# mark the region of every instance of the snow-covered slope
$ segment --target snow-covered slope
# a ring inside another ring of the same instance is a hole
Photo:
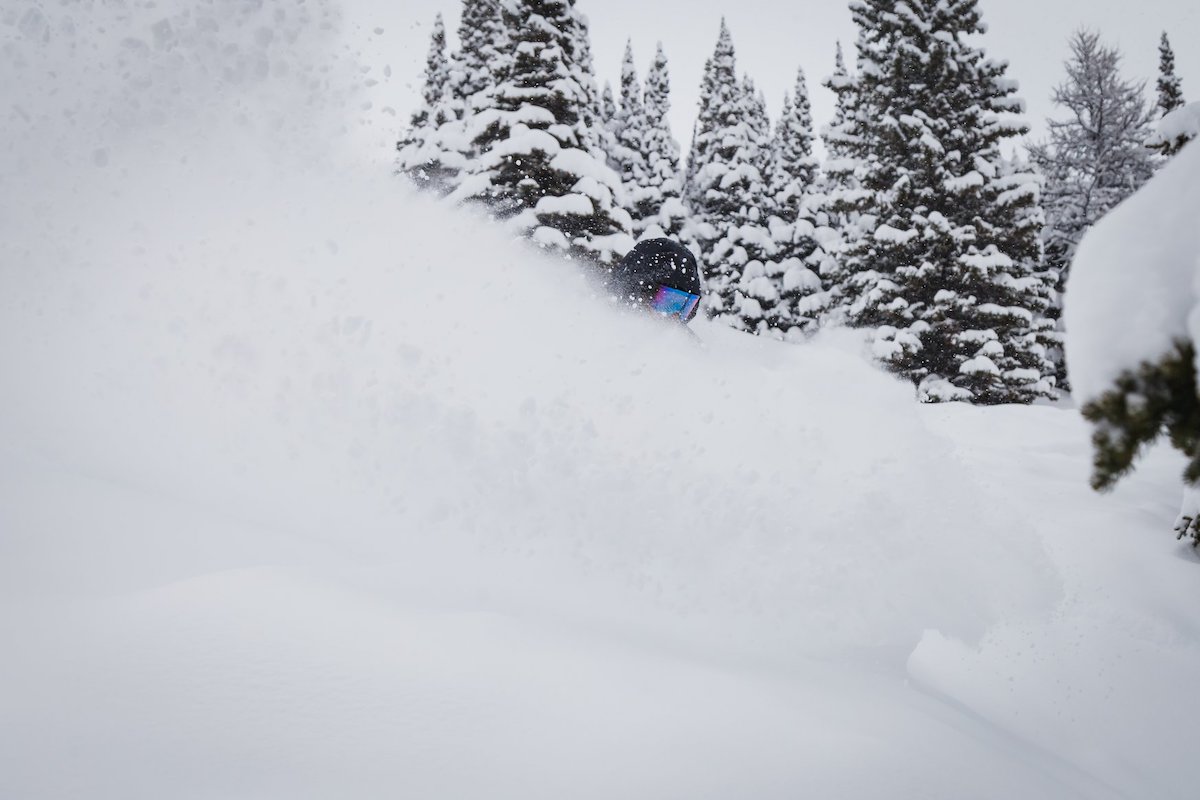
[[[1192,731],[1198,710],[1187,684],[1200,665],[1200,637],[1189,611],[1198,568],[1189,550],[1166,547],[1159,533],[1175,499],[1154,480],[1179,468],[1164,452],[1110,498],[1088,495],[1086,433],[1074,413],[1057,409],[918,408],[909,388],[876,371],[840,340],[792,348],[701,325],[702,346],[673,328],[613,310],[570,267],[506,240],[478,219],[429,206],[343,150],[344,71],[304,68],[304,59],[341,49],[314,21],[264,45],[254,17],[217,29],[193,17],[156,30],[135,14],[123,22],[19,23],[23,80],[5,78],[27,112],[6,120],[0,202],[0,642],[0,797],[554,798],[903,797],[1188,797],[1192,775],[1172,749]],[[63,46],[64,37],[102,28],[95,51]],[[122,59],[124,73],[96,69]]]

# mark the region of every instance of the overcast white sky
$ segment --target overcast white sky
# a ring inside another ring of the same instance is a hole
[[[818,129],[829,118],[834,98],[818,84],[832,70],[835,42],[841,38],[851,56],[855,33],[846,0],[579,0],[579,8],[590,18],[598,81],[611,80],[617,89],[625,40],[632,37],[640,70],[646,71],[657,41],[662,40],[671,64],[674,134],[685,149],[689,143],[703,65],[714,47],[721,17],[726,17],[734,37],[740,71],[750,74],[766,95],[774,119],[800,65],[807,71]],[[1165,29],[1171,37],[1186,98],[1200,101],[1200,2],[1196,0],[982,0],[981,6],[991,29],[983,42],[990,56],[1010,61],[1010,75],[1019,81],[1035,137],[1043,134],[1045,117],[1054,111],[1049,100],[1053,88],[1062,78],[1069,34],[1080,26],[1094,27],[1124,52],[1127,76],[1152,81],[1157,73],[1159,34]],[[396,127],[416,102],[432,19],[441,10],[452,35],[458,24],[460,0],[344,0],[350,33],[365,34],[380,26],[384,33],[365,37],[371,41],[363,56],[371,63],[391,65],[392,78],[375,88],[377,104],[397,109]]]

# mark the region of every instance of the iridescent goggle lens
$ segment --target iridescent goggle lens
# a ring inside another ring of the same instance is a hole
[[[660,286],[652,302],[652,306],[657,312],[671,316],[678,315],[683,322],[687,323],[693,318],[697,310],[700,296],[665,286]]]

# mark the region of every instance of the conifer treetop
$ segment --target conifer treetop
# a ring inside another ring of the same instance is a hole
[[[648,119],[654,121],[667,115],[671,109],[670,98],[669,64],[662,43],[658,41],[655,57],[648,73],[644,93],[644,104]]]
[[[620,112],[623,117],[628,119],[637,117],[641,113],[643,100],[641,87],[635,62],[632,41],[628,40],[626,46],[622,66],[621,89],[621,105]]]
[[[853,125],[861,139],[848,148],[864,191],[860,211],[862,234],[847,253],[839,291],[848,298],[850,323],[877,329],[875,354],[891,368],[915,381],[923,400],[969,399],[976,403],[1026,402],[1051,392],[1051,368],[1039,335],[1050,292],[1037,273],[1040,250],[1036,228],[1037,185],[1035,175],[1005,172],[1000,144],[1027,130],[1015,82],[1007,78],[1005,63],[988,59],[973,37],[986,31],[976,0],[856,0],[850,6],[859,31],[859,70],[854,85]]]
[[[1163,32],[1160,42],[1160,68],[1157,83],[1159,116],[1164,119],[1186,105],[1183,95],[1181,81],[1175,72],[1174,55],[1166,32]],[[1154,132],[1147,142],[1148,146],[1169,157],[1175,155],[1195,136],[1183,130],[1175,133],[1165,130]],[[1171,128],[1170,123],[1163,123]]]
[[[504,79],[508,52],[508,35],[500,16],[499,0],[463,0],[458,35],[460,47],[453,55],[451,63],[451,83],[461,116],[486,103],[479,98]]]
[[[449,72],[446,54],[446,32],[442,13],[436,15],[431,35],[431,42],[426,61],[425,81],[423,88],[424,109],[429,109],[435,114],[444,113],[444,107],[447,97],[447,89],[449,81]]]
[[[1152,156],[1145,147],[1154,113],[1145,100],[1143,84],[1127,80],[1121,75],[1121,52],[1102,43],[1095,31],[1079,30],[1070,39],[1071,56],[1065,65],[1068,78],[1054,90],[1053,101],[1067,112],[1064,119],[1048,119],[1049,141],[1031,147],[1031,156],[1047,178],[1047,201],[1051,211],[1047,242],[1057,263],[1064,268],[1070,263],[1075,248],[1086,229],[1142,185],[1154,172]]]
[[[817,173],[818,165],[813,153],[812,113],[804,70],[799,68],[793,92],[785,95],[783,109],[776,128],[773,149],[769,190],[774,206],[773,211],[780,214],[786,223],[794,223],[800,215],[800,205],[813,188]]]
[[[1161,36],[1159,48],[1160,57],[1159,76],[1157,82],[1159,116],[1165,116],[1171,112],[1185,105],[1181,82],[1175,71],[1175,57],[1167,34],[1164,30]]]
[[[451,190],[461,168],[463,159],[446,146],[443,140],[452,121],[456,119],[450,88],[450,72],[446,52],[446,39],[444,22],[439,12],[432,27],[430,48],[427,56],[421,103],[412,115],[408,128],[397,143],[397,171],[408,176],[420,187],[444,194]]]
[[[680,148],[672,135],[667,114],[670,108],[670,83],[667,59],[660,42],[647,74],[644,89],[639,86],[631,48],[627,48],[623,71],[623,94],[637,101],[628,103],[629,113],[620,132],[619,145],[614,152],[614,159],[626,180],[628,205],[633,221],[633,232],[639,236],[660,236],[679,237],[687,212],[680,198],[681,186],[679,175]]]
[[[544,247],[565,251],[570,255],[607,264],[631,247],[629,215],[620,206],[623,195],[621,179],[608,167],[599,146],[600,102],[593,77],[586,21],[571,2],[548,0],[504,0],[501,7],[502,19],[509,32],[512,58],[506,79],[491,93],[493,108],[479,120],[477,141],[487,143],[470,178],[453,195],[456,199],[481,201],[497,216]]]
[[[601,115],[603,120],[607,123],[611,124],[616,120],[617,114],[617,109],[611,84],[612,83],[606,82],[603,89],[601,99]]]

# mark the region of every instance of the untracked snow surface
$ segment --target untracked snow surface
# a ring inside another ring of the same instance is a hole
[[[1089,493],[1087,429],[1073,410],[917,406],[911,388],[875,371],[842,336],[790,347],[696,323],[703,345],[673,327],[614,310],[569,266],[505,239],[481,219],[429,205],[351,149],[358,68],[346,62],[343,27],[321,6],[217,4],[162,22],[160,9],[0,16],[3,90],[15,98],[0,149],[0,369],[0,798],[800,798],[1192,798],[1200,639],[1194,604],[1200,562],[1161,533],[1175,513],[1177,460],[1160,450],[1112,496]]]

